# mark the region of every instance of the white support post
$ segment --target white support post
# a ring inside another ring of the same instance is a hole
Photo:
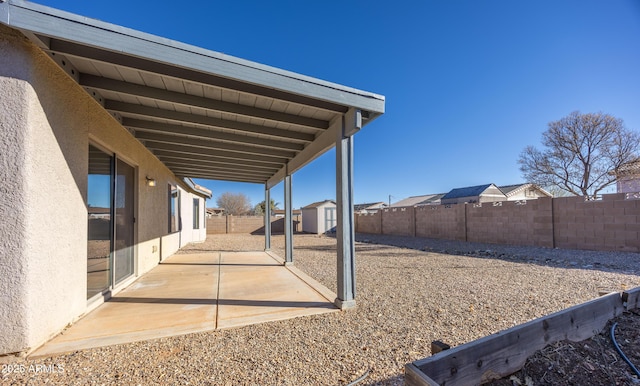
[[[265,183],[265,208],[264,213],[265,219],[264,223],[265,239],[265,251],[269,251],[271,243],[271,214],[270,201],[271,203],[270,196],[270,190]]]
[[[353,203],[353,136],[361,127],[361,111],[352,109],[343,116],[342,130],[339,130],[336,140],[336,186],[337,208],[337,225],[336,229],[337,245],[337,298],[335,302],[340,309],[346,309],[355,307],[355,296],[356,292],[355,277],[355,237]]]
[[[292,217],[292,186],[291,175],[287,174],[284,180],[284,193],[285,215],[284,222],[285,244],[285,265],[293,264],[293,240]]]

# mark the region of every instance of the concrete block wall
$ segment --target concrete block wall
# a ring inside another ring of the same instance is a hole
[[[382,210],[372,214],[364,214],[355,216],[356,226],[357,231],[363,233],[378,234],[382,234]]]
[[[586,201],[578,197],[567,197],[554,200],[554,229],[555,245],[560,248],[640,252],[640,226],[637,222],[640,218],[640,199],[626,199],[625,194],[604,195],[602,201]]]
[[[467,241],[519,245],[531,245],[553,247],[552,204],[552,200],[549,198],[536,200],[511,202],[505,201],[466,205],[466,215]]]
[[[207,234],[223,234],[227,233],[227,216],[213,216],[208,218],[207,218],[206,222]]]
[[[474,204],[466,204],[395,208],[384,209],[373,215],[356,215],[356,231],[362,233],[400,235],[502,244],[527,245],[573,249],[640,252],[640,194],[634,193],[604,195],[601,201],[586,201],[581,197],[541,198],[536,200]]]
[[[264,217],[252,216],[227,216],[227,233],[252,233],[264,228]]]
[[[415,232],[416,236],[421,237],[456,240],[466,241],[465,228],[465,205],[430,205],[415,208],[415,224],[416,228]]]
[[[398,207],[396,208],[390,208],[382,209],[382,219],[381,224],[382,234],[398,235],[411,236],[415,236],[415,212],[413,207]]]
[[[244,233],[264,233],[264,216],[213,216],[207,219],[207,234]],[[284,218],[276,217],[271,217],[271,230],[272,234],[284,232]],[[302,232],[301,216],[297,215],[292,218],[294,232]]]

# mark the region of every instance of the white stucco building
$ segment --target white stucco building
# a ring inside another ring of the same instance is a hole
[[[336,225],[336,202],[332,200],[325,200],[323,201],[313,203],[301,208],[302,216],[302,231],[307,233],[320,234],[333,231]]]
[[[385,110],[382,96],[318,80],[20,0],[0,1],[0,262],[0,354],[29,353],[186,244],[205,240],[205,201],[212,193],[194,183],[189,177],[250,182],[264,184],[267,203],[270,188],[285,180],[285,206],[291,206],[291,175],[333,146],[337,146],[337,176],[339,249],[337,258],[345,268],[339,269],[337,305],[347,307],[355,303],[353,264],[352,194],[353,146],[351,136]],[[287,262],[292,261],[291,235],[287,236]],[[268,231],[264,249],[269,249]]]

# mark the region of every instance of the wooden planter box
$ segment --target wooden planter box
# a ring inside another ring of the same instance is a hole
[[[619,315],[625,310],[640,308],[640,287],[623,293],[612,293],[596,299],[497,333],[439,353],[427,358],[410,363],[405,366],[405,380],[407,385],[428,385],[433,386],[444,385],[448,386],[478,384],[509,375],[521,369],[528,357],[548,345],[562,340],[581,341],[592,337],[602,331],[608,321]]]

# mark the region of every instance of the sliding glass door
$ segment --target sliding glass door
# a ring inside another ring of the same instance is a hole
[[[114,168],[113,157],[105,153],[93,146],[89,146],[88,190],[87,197],[88,221],[87,281],[87,298],[90,298],[110,288],[111,282],[111,264],[110,257],[112,248],[113,220],[113,201],[112,176]]]
[[[95,147],[89,145],[88,192],[87,196],[88,216],[87,290],[87,298],[104,293],[111,289],[116,285],[134,274],[134,257],[135,169],[121,160]]]
[[[114,259],[114,284],[117,284],[134,274],[134,255],[133,251],[134,245],[134,189],[135,171],[133,167],[118,159],[116,163],[115,198],[115,216]]]

